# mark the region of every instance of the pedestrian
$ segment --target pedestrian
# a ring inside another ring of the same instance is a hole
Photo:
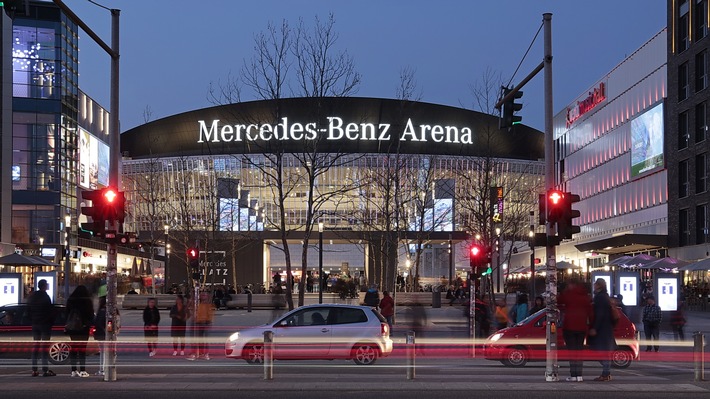
[[[159,332],[160,313],[156,305],[156,298],[149,298],[143,312],[144,332],[144,337],[145,337],[150,357],[154,357],[157,352],[157,343]]]
[[[646,300],[646,304],[643,309],[642,315],[642,319],[646,341],[647,341],[646,352],[650,352],[652,349],[651,343],[654,342],[653,349],[657,352],[659,351],[659,347],[657,343],[660,333],[660,326],[662,319],[662,312],[660,307],[656,304],[654,295],[647,295]]]
[[[199,294],[199,303],[194,315],[194,323],[195,351],[187,360],[195,360],[201,357],[206,360],[210,360],[206,341],[208,334],[208,329],[212,323],[214,312],[214,308],[211,303],[207,292],[205,290]]]
[[[676,340],[684,341],[684,327],[687,321],[683,310],[684,306],[684,302],[682,300],[678,305],[678,306],[676,311],[672,312],[670,320],[674,335],[674,339]]]
[[[588,291],[579,280],[573,279],[568,284],[564,291],[558,296],[558,303],[561,314],[562,325],[564,326],[563,335],[566,348],[569,354],[570,362],[570,376],[565,379],[569,382],[583,382],[583,362],[581,354],[584,348],[584,341],[589,328],[589,322],[592,318],[592,304],[591,297]]]
[[[106,297],[102,295],[99,299],[98,307],[94,321],[94,332],[93,336],[96,341],[98,341],[99,355],[99,370],[94,374],[102,377],[105,373],[104,367],[105,355],[105,351],[104,342],[106,338]]]
[[[611,303],[607,290],[606,281],[599,277],[593,284],[594,297],[593,298],[593,319],[588,334],[589,335],[588,342],[591,349],[599,352],[599,361],[602,367],[602,374],[598,377],[593,381],[610,381],[612,378],[610,373],[611,359],[611,354],[615,346],[615,342],[613,334],[613,325]]]
[[[393,327],[394,305],[394,301],[389,292],[387,291],[383,291],[383,297],[380,303],[380,312],[383,317],[385,317],[390,328],[390,333]]]
[[[67,324],[66,331],[72,342],[69,355],[71,364],[71,377],[80,377],[85,378],[90,376],[86,371],[86,348],[90,333],[90,329],[94,319],[93,301],[87,288],[83,285],[78,285],[69,297],[67,301]]]
[[[27,301],[30,320],[31,321],[34,344],[32,354],[32,377],[40,376],[38,369],[38,362],[40,354],[42,358],[42,375],[46,377],[55,376],[56,374],[48,368],[48,346],[43,342],[51,340],[51,331],[56,315],[55,309],[47,292],[48,284],[44,278],[38,281],[38,290],[33,293],[29,296]]]
[[[529,311],[528,313],[531,315],[545,308],[544,298],[541,296],[537,296],[535,299],[533,306]]]
[[[509,316],[512,322],[516,324],[528,317],[528,298],[527,294],[520,294],[517,300],[515,305],[511,308]]]
[[[375,284],[372,284],[367,291],[364,298],[364,303],[367,307],[368,306],[375,308],[378,307],[380,301],[379,294],[378,290]]]
[[[510,317],[509,319],[507,307],[504,299],[497,301],[495,315],[496,325],[497,331],[507,327],[510,322]]]
[[[180,355],[184,357],[186,329],[188,316],[187,309],[185,305],[184,298],[180,293],[176,297],[175,304],[171,307],[169,315],[172,321],[171,324],[171,334],[173,341],[173,356],[177,356],[179,347],[180,351]]]

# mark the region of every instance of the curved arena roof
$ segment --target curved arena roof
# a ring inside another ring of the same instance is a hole
[[[536,160],[544,158],[543,133],[524,125],[517,125],[509,131],[499,129],[497,116],[464,109],[427,103],[389,99],[346,97],[294,98],[237,103],[195,110],[160,119],[126,131],[121,136],[121,150],[123,155],[135,159],[159,157],[261,153],[281,151],[288,153],[315,151],[326,153],[391,153],[466,156],[489,156],[498,158]]]

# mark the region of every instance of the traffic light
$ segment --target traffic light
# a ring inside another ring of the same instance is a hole
[[[83,223],[81,225],[81,230],[89,232],[96,237],[102,237],[105,232],[105,210],[104,212],[103,190],[95,190],[91,191],[82,191],[81,195],[83,200],[91,201],[91,206],[81,206],[81,213],[91,219],[91,222]]]
[[[479,244],[473,244],[469,250],[469,257],[472,277],[476,278],[486,274],[487,265],[490,263],[491,259],[490,248]]]
[[[192,273],[192,278],[197,281],[200,277],[199,252],[199,248],[195,247],[192,247],[187,249],[187,257],[190,269]]]
[[[521,123],[523,117],[515,115],[516,112],[521,110],[523,105],[519,103],[514,102],[523,96],[523,91],[516,91],[510,98],[502,103],[501,108],[501,116],[499,122],[499,129],[510,128],[514,125]],[[505,98],[513,90],[503,86],[501,87],[502,93],[502,98]]]
[[[580,196],[569,192],[564,193],[563,208],[563,215],[557,223],[558,227],[558,235],[564,239],[571,239],[574,234],[580,233],[580,227],[573,224],[573,219],[581,216],[580,211],[572,209],[573,204],[580,201]]]
[[[546,221],[550,223],[551,226],[559,222],[564,214],[564,193],[558,190],[552,189],[553,190],[548,190],[546,198]]]
[[[101,199],[103,203],[104,219],[110,222],[115,221],[121,225],[125,219],[125,197],[124,193],[109,187],[102,189],[101,192]]]

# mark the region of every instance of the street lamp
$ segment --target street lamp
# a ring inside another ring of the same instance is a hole
[[[323,298],[323,287],[324,283],[323,278],[323,226],[324,228],[323,222],[318,222],[319,238],[319,304],[322,304]]]
[[[164,228],[164,232],[165,238],[164,236],[165,254],[166,259],[165,264],[165,278],[164,289],[166,288],[169,281],[169,252],[170,244],[168,243],[169,237],[169,225],[165,223]]]
[[[65,304],[66,304],[69,296],[69,288],[71,269],[70,261],[70,257],[69,236],[71,228],[71,216],[66,214],[65,219],[65,229],[66,233],[65,244],[65,254],[64,277],[64,285],[63,289],[64,297]]]

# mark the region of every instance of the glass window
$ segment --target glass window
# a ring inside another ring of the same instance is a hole
[[[695,163],[696,171],[695,169],[696,185],[696,194],[705,192],[707,189],[707,158],[705,153],[697,155],[695,160],[696,164]]]
[[[707,28],[708,0],[696,0],[695,8],[694,13],[694,41],[697,41],[703,38],[707,35]]]
[[[697,92],[702,90],[707,87],[707,67],[708,53],[706,49],[697,54],[695,60],[695,74],[696,78],[695,85],[695,91]]]
[[[334,324],[362,323],[367,322],[367,317],[364,312],[360,309],[352,308],[343,308],[341,309],[337,309],[337,315],[333,323]]]
[[[695,142],[699,143],[705,140],[708,127],[707,126],[707,111],[706,102],[702,102],[696,106],[695,111]]]
[[[684,51],[688,48],[689,44],[689,7],[688,0],[682,0],[679,5],[679,15],[677,31],[678,52]]]
[[[690,231],[688,225],[688,209],[679,209],[679,246],[685,246],[689,244]]]
[[[681,101],[687,99],[689,95],[689,77],[688,64],[684,63],[679,66],[678,73],[678,100]]]
[[[689,178],[688,161],[684,160],[679,163],[679,175],[678,173],[679,178],[678,182],[679,198],[683,198],[689,196]]]
[[[14,25],[13,30],[13,63],[13,97],[53,99],[59,99],[59,92],[56,88],[61,83],[56,80],[60,73],[57,64],[55,42],[55,29],[21,26]]]
[[[708,242],[708,233],[707,208],[707,204],[703,204],[696,207],[696,243],[699,244]]]
[[[684,149],[688,147],[689,141],[689,122],[688,111],[679,114],[678,123],[678,149]]]
[[[325,325],[329,309],[325,308],[313,308],[300,311],[295,313],[278,323],[279,326],[304,326]]]

